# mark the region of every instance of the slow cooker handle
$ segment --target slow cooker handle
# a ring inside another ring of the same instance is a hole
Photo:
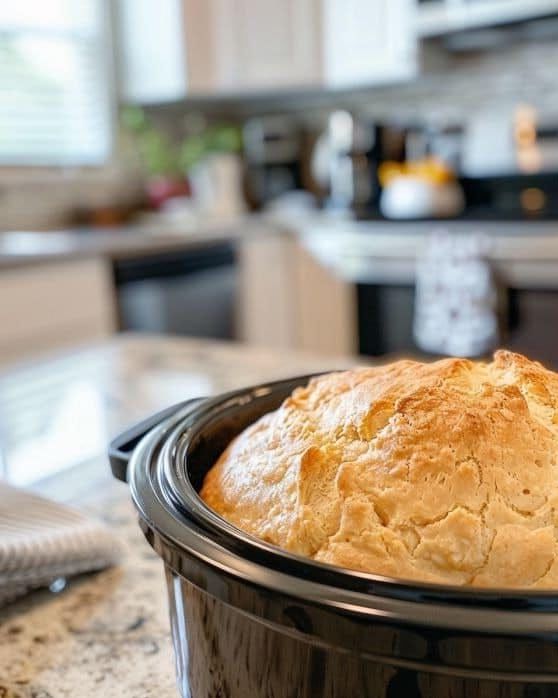
[[[143,437],[152,429],[189,405],[193,407],[201,402],[204,399],[196,398],[178,403],[155,414],[138,423],[116,437],[111,441],[108,451],[109,460],[112,473],[115,478],[127,483],[127,473],[129,461],[135,448]]]

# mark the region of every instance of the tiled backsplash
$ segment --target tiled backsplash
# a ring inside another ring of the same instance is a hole
[[[310,119],[324,110],[339,106],[356,109],[381,120],[402,120],[416,122],[449,121],[463,125],[473,112],[483,109],[502,109],[526,102],[546,113],[558,115],[558,37],[555,41],[523,42],[489,51],[450,53],[444,50],[435,42],[429,42],[421,49],[421,67],[419,76],[410,82],[358,90],[290,96],[286,98],[244,104],[230,105],[233,111],[246,116],[253,109],[261,113],[272,110],[293,110]]]
[[[355,104],[361,105],[369,113],[383,117],[406,117],[428,121],[440,119],[465,123],[473,110],[511,107],[522,102],[527,102],[544,112],[558,115],[558,40],[553,42],[535,43],[521,43],[503,50],[463,54],[443,54],[432,49],[425,49],[423,59],[424,64],[423,75],[417,80],[409,84],[382,88],[363,94],[355,95]]]
[[[44,168],[0,168],[0,230],[19,229],[45,229],[63,226],[68,224],[69,217],[79,209],[101,208],[117,204],[124,204],[137,198],[141,185],[137,172],[116,160],[112,163],[100,168],[70,168],[66,169]]]

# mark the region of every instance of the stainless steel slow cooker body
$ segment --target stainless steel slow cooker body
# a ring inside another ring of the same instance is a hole
[[[232,438],[261,415],[276,408],[295,387],[307,382],[307,376],[238,391],[216,398],[191,401],[165,411],[119,437],[111,444],[110,457],[114,475],[129,482],[143,533],[165,564],[178,680],[182,696],[190,698],[347,698],[351,696],[422,698],[444,697],[461,698],[544,698],[558,695],[558,595],[553,593],[490,590],[408,583],[322,564],[285,552],[237,529],[208,508],[196,494],[207,471]]]

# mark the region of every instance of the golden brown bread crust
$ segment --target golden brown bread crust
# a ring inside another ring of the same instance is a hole
[[[394,577],[440,583],[506,587],[558,588],[558,375],[519,355],[499,350],[490,364],[476,363],[462,359],[447,359],[428,364],[403,360],[383,367],[363,368],[323,376],[298,389],[274,412],[266,415],[238,436],[206,476],[201,495],[208,505],[239,528],[289,550],[327,563]]]

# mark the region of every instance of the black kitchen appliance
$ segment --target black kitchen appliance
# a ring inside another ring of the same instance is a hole
[[[557,114],[541,113],[530,105],[519,105],[514,108],[497,111],[481,111],[471,116],[463,133],[460,175],[466,203],[465,217],[510,220],[525,219],[558,219],[558,118]]]
[[[303,127],[295,117],[287,115],[270,115],[252,118],[245,123],[243,130],[244,185],[246,199],[253,209],[259,210],[267,203],[284,193],[304,187],[304,155],[306,136]]]
[[[360,219],[383,219],[378,206],[381,188],[375,174],[379,165],[386,160],[411,161],[431,156],[443,161],[454,171],[465,198],[465,209],[455,218],[474,221],[558,220],[558,114],[541,114],[527,104],[513,108],[498,110],[484,110],[471,114],[466,124],[445,121],[420,126],[408,124],[405,128],[387,124],[374,126],[374,144],[366,155],[372,175],[373,194],[366,204],[355,209]]]
[[[506,174],[481,177],[464,177],[460,179],[467,205],[462,217],[474,220],[558,220],[558,173],[548,172],[546,173],[520,174]]]
[[[183,697],[272,698],[346,698],[353,695],[374,698],[547,698],[558,695],[558,593],[468,588],[406,582],[325,565],[284,551],[240,531],[209,509],[197,494],[204,476],[231,439],[262,415],[276,408],[298,386],[306,383],[309,377],[300,377],[177,405],[141,424],[114,441],[109,452],[114,476],[128,481],[144,535],[164,562],[179,686]]]
[[[113,269],[118,301],[120,330],[150,332],[224,339],[232,339],[235,335],[235,309],[238,281],[235,246],[231,241],[201,242],[192,249],[143,255],[115,260]]]

